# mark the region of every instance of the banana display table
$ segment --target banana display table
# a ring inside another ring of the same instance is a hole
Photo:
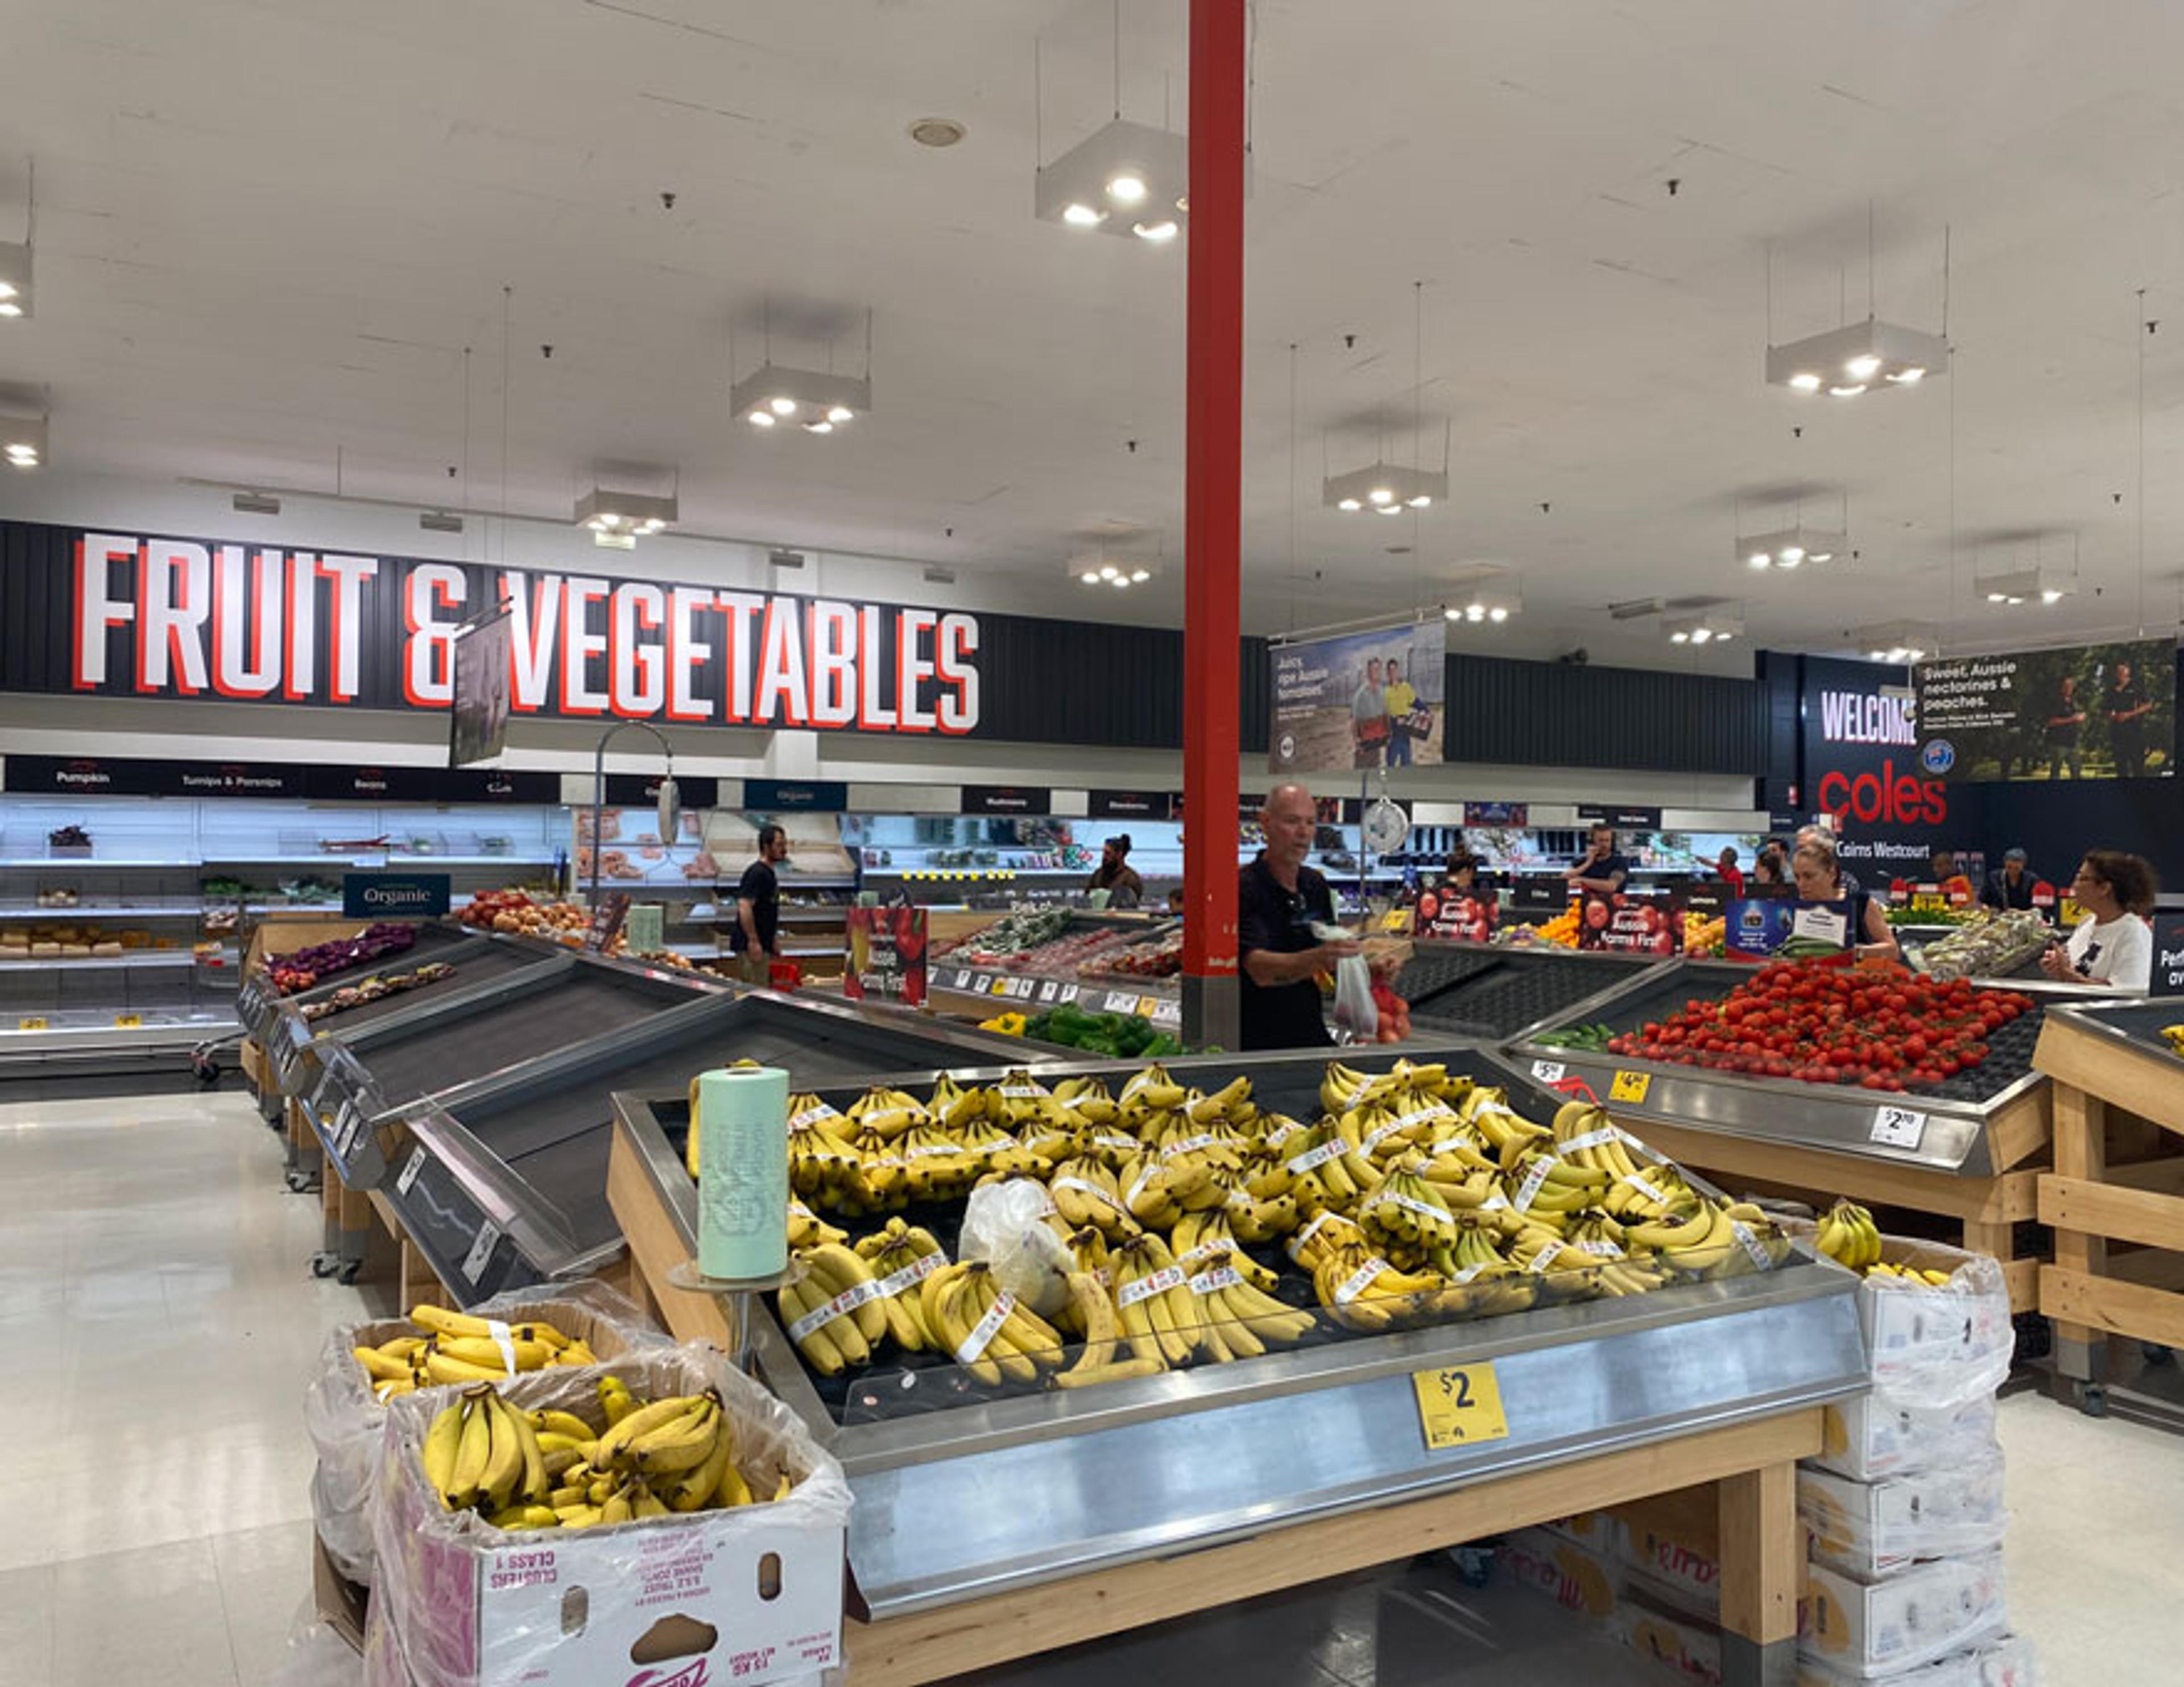
[[[2039,1179],[2039,1217],[2055,1231],[2054,1261],[2040,1272],[2040,1311],[2055,1322],[2057,1379],[2090,1414],[2123,1410],[2184,1430],[2184,1378],[2170,1350],[2184,1347],[2184,1062],[2161,1035],[2162,1028],[2184,1021],[2184,1003],[2171,1000],[2071,1005],[2049,1013],[2036,1054],[2036,1063],[2054,1082],[2054,1168]]]
[[[843,1462],[857,1497],[849,1546],[859,1617],[848,1634],[851,1687],[902,1687],[1592,1508],[1714,1484],[1721,1526],[1726,1679],[1740,1686],[1791,1679],[1802,1546],[1794,1501],[1794,1462],[1819,1449],[1821,1407],[1866,1385],[1852,1278],[1798,1250],[1774,1269],[1452,1323],[1315,1340],[1252,1358],[1065,1390],[991,1388],[936,1355],[823,1378],[806,1368],[766,1300],[693,1291],[696,1192],[683,1161],[688,1111],[682,1093],[618,1094],[607,1191],[640,1281],[673,1333],[749,1352],[757,1374]],[[1323,1070],[1319,1058],[1273,1053],[1169,1062],[1175,1081],[1211,1092],[1246,1074],[1262,1107],[1295,1114],[1306,1107]],[[1519,1112],[1542,1118],[1562,1100],[1470,1048],[1437,1053],[1451,1072],[1506,1088]],[[1119,1081],[1136,1066],[1046,1068],[1042,1083],[1095,1070]],[[838,1106],[864,1088],[820,1083],[811,1088]],[[1352,1055],[1367,1072],[1385,1071],[1394,1050]],[[963,1083],[1000,1082],[998,1068],[956,1073]],[[889,1080],[922,1094],[934,1073]]]
[[[1568,1027],[1603,1024],[1619,1034],[1667,1018],[1693,999],[1718,999],[1754,974],[1749,965],[1683,961],[1666,963],[1516,1035],[1504,1054],[1539,1083],[1599,1099],[1624,1125],[1680,1162],[1748,1189],[1825,1203],[1837,1196],[1941,1217],[1958,1228],[1960,1245],[2001,1262],[2015,1313],[2039,1310],[2039,1261],[2017,1255],[2015,1227],[2035,1217],[2053,1133],[2052,1086],[2032,1061],[2048,1008],[2082,998],[2066,988],[2012,980],[1997,986],[2033,996],[2036,1009],[1994,1032],[1985,1063],[1927,1089],[1889,1094],[1651,1061],[1556,1044],[1552,1038]]]

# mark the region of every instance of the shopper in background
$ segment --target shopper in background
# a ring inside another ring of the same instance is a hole
[[[745,982],[762,988],[770,985],[772,962],[778,957],[777,939],[780,899],[775,864],[785,859],[788,854],[784,829],[777,823],[767,822],[758,829],[758,855],[744,870],[737,889],[737,919],[730,933],[732,955],[735,955],[737,976]]]
[[[1953,851],[1937,847],[1930,855],[1928,867],[1929,879],[1953,901],[1970,902],[1975,892],[1969,878],[1961,871]]]
[[[1391,654],[1385,661],[1384,705],[1389,721],[1386,763],[1389,767],[1412,766],[1412,738],[1407,720],[1415,706],[1416,691],[1403,676],[1400,659]]]
[[[1265,847],[1240,873],[1237,931],[1241,1044],[1245,1050],[1324,1045],[1329,1043],[1317,977],[1360,949],[1351,938],[1325,942],[1313,931],[1314,921],[1334,924],[1333,901],[1325,877],[1303,863],[1312,846],[1317,816],[1314,799],[1302,786],[1285,782],[1270,792],[1259,817],[1266,837]]]
[[[1478,894],[1478,876],[1481,862],[1466,849],[1461,848],[1448,856],[1441,887],[1445,894],[1460,896],[1473,896]]]
[[[1182,916],[1185,908],[1185,897],[1182,888],[1178,887],[1171,889],[1167,894],[1167,910],[1171,916]]]
[[[1901,957],[1898,944],[1879,905],[1866,892],[1852,887],[1842,871],[1833,844],[1824,838],[1801,842],[1791,860],[1798,898],[1808,902],[1847,904],[1844,946],[1853,950],[1859,960],[1895,960]]]
[[[1745,877],[1740,868],[1738,855],[1734,846],[1724,846],[1715,863],[1717,874],[1726,884],[1732,897],[1740,897],[1744,894]]]
[[[1833,833],[1816,825],[1808,825],[1801,828],[1796,835],[1796,843],[1793,850],[1785,853],[1781,866],[1786,882],[1794,877],[1794,851],[1814,843],[1824,844],[1836,858],[1841,882],[1847,894],[1856,895],[1863,890],[1861,882],[1854,872],[1841,867],[1839,845]]]
[[[2032,894],[2035,881],[2027,866],[2027,852],[2021,847],[2013,846],[2005,852],[2003,867],[1987,874],[1980,897],[1982,905],[1995,910],[2029,910],[2033,906]]]
[[[2109,727],[2109,741],[2119,777],[2131,778],[2144,777],[2148,744],[2146,718],[2156,706],[2129,660],[2120,660],[2113,665],[2104,698],[2104,710]]]
[[[2066,766],[2072,777],[2083,778],[2081,737],[2086,717],[2084,707],[2077,697],[2077,678],[2073,673],[2060,676],[2044,727],[2044,736],[2048,760],[2048,778],[2059,779]]]
[[[1610,895],[1620,889],[1630,876],[1630,865],[1627,858],[1617,852],[1617,835],[1612,824],[1596,823],[1591,829],[1587,852],[1570,870],[1567,878],[1572,892],[1588,891]]]
[[[1380,767],[1388,732],[1387,713],[1379,658],[1368,658],[1365,673],[1352,697],[1352,721],[1355,767],[1361,769]]]
[[[2058,982],[2106,985],[2120,989],[2144,991],[2150,984],[2153,945],[2149,919],[2154,905],[2156,882],[2152,866],[2141,857],[2121,851],[2098,849],[2087,852],[2070,887],[2070,896],[2086,911],[2067,940],[2054,939],[2041,958],[2042,971]]]
[[[1756,857],[1752,881],[1755,887],[1782,887],[1788,882],[1785,855],[1777,845],[1771,844]]]
[[[1120,834],[1104,840],[1101,863],[1090,876],[1085,888],[1087,891],[1107,890],[1109,906],[1119,909],[1134,909],[1141,904],[1144,888],[1141,877],[1127,864],[1133,841],[1128,834]]]

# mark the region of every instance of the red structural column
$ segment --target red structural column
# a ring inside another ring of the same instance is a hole
[[[1190,0],[1185,532],[1185,671],[1184,682],[1184,1007],[1186,1038],[1235,1047],[1236,914],[1240,675],[1240,532],[1242,401],[1246,0]]]

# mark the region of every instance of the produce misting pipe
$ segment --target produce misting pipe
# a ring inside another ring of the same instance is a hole
[[[1240,747],[1240,537],[1243,363],[1244,210],[1246,106],[1246,0],[1191,0],[1190,23],[1189,240],[1187,272],[1185,561],[1184,1037],[1191,1046],[1239,1047],[1236,837]]]
[[[603,853],[601,832],[605,792],[604,757],[610,742],[621,732],[634,728],[650,733],[660,747],[666,765],[660,789],[663,847],[671,851],[677,840],[665,819],[668,799],[674,788],[671,743],[660,730],[642,719],[618,722],[604,732],[595,749],[594,788],[592,806],[592,858],[586,905],[595,910],[599,904],[599,882]]]

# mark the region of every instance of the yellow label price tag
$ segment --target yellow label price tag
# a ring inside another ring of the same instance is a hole
[[[1154,1016],[1162,1005],[1160,999],[1145,995],[1139,999],[1135,1011],[1140,1016],[1149,1020]]]
[[[1381,928],[1384,933],[1400,935],[1408,933],[1412,927],[1412,912],[1407,909],[1392,909],[1382,916]]]
[[[992,980],[989,993],[995,996],[1007,996],[1010,993],[1010,980],[997,977]]]
[[[18,1030],[27,1032],[43,1031],[48,1028],[48,1022],[44,1016],[25,1016],[19,1020]]]
[[[1429,1450],[1444,1450],[1506,1439],[1508,1430],[1492,1361],[1413,1372],[1413,1382],[1425,1443]]]
[[[1651,1073],[1617,1071],[1611,1080],[1610,1100],[1638,1105],[1645,1101],[1650,1088]]]
[[[116,1016],[113,1022],[116,1028],[140,1028],[143,1022],[140,1013],[125,1013]]]

